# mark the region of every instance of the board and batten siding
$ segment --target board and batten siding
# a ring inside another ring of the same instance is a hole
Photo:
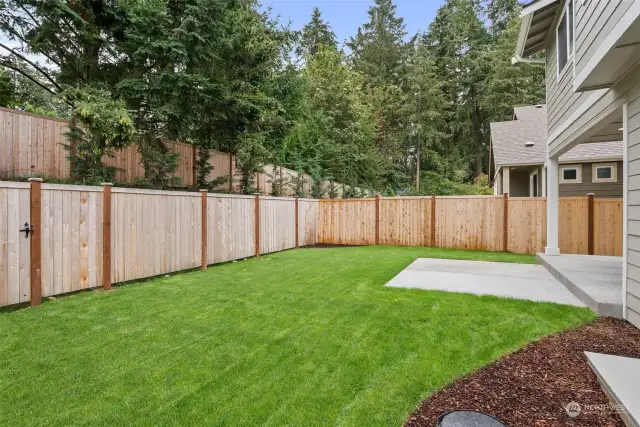
[[[575,0],[575,20],[576,24],[575,37],[576,42],[575,57],[575,72],[578,76],[602,42],[620,20],[633,2],[633,0],[604,0],[583,2]]]
[[[627,270],[627,319],[636,326],[640,328],[640,85],[636,85],[627,95],[628,109],[628,130],[627,151],[628,169],[627,220]]]

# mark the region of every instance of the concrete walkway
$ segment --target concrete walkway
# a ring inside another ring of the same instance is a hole
[[[519,264],[474,261],[420,258],[415,261],[390,281],[386,286],[401,288],[411,288],[496,296],[562,304],[576,306],[584,306],[584,304],[570,292],[541,265]]]

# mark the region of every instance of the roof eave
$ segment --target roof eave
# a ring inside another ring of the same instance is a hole
[[[527,47],[527,41],[530,35],[531,27],[535,13],[556,3],[559,3],[559,0],[537,0],[524,6],[521,13],[522,21],[517,43],[515,55],[512,59],[512,63],[514,64],[522,62],[527,63],[544,63],[544,60],[536,59],[528,59],[526,58],[540,49],[536,47],[542,43],[539,43],[536,46],[533,53],[530,46],[528,52],[524,52]],[[538,25],[539,21],[535,24]]]

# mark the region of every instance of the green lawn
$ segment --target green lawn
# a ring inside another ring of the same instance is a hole
[[[540,337],[587,322],[594,317],[589,310],[565,306],[468,295],[384,288],[384,284],[418,256],[533,263],[534,257],[476,252],[390,247],[365,247],[326,249],[300,249],[138,284],[120,287],[111,292],[88,292],[47,302],[39,308],[0,313],[0,426],[227,426],[314,426],[399,426],[422,399],[448,382]]]

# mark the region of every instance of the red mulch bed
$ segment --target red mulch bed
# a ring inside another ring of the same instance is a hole
[[[627,322],[610,318],[599,318],[590,324],[542,339],[475,372],[454,382],[425,400],[406,422],[405,427],[434,427],[440,415],[449,411],[466,409],[482,411],[499,419],[509,427],[554,426],[598,426],[625,427],[615,410],[601,408],[585,409],[585,405],[609,405],[609,400],[602,390],[593,371],[589,367],[584,351],[640,358],[640,330]],[[573,401],[582,405],[582,411],[575,419],[567,416],[564,406]]]

